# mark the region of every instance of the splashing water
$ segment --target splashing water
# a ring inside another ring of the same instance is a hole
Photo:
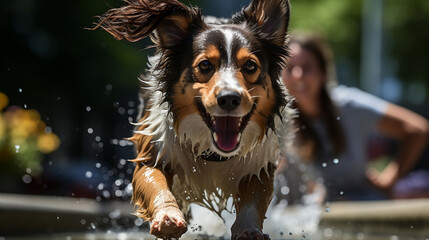
[[[20,149],[20,145],[15,145],[15,149],[16,153],[19,153]]]

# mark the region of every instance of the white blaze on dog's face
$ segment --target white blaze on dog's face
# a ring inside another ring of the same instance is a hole
[[[246,155],[258,141],[262,141],[277,102],[272,80],[268,72],[269,65],[268,56],[261,47],[261,43],[257,38],[246,32],[243,28],[236,25],[213,25],[196,36],[194,42],[189,64],[181,72],[180,80],[175,84],[172,99],[172,110],[175,121],[176,131],[181,139],[182,143],[190,141],[196,155],[215,152],[222,157],[229,157],[235,155]]]

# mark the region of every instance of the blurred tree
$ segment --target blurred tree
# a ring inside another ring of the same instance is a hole
[[[429,100],[427,96],[429,92],[429,73],[426,69],[429,37],[429,20],[427,16],[429,12],[429,1],[423,0],[411,0],[407,1],[395,0],[384,0],[383,5],[383,59],[385,63],[382,70],[384,77],[393,77],[399,79],[403,90],[401,101],[406,103],[410,99],[406,94],[413,96],[414,90],[420,91],[423,98],[420,102],[410,102],[416,104],[427,104]],[[330,0],[291,0],[292,9],[291,14],[291,31],[303,30],[318,31],[326,37],[336,56],[340,82],[352,85],[358,85],[360,63],[362,0],[350,0],[346,1]],[[417,86],[423,86],[423,90]]]

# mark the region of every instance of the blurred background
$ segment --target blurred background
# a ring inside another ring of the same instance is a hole
[[[136,114],[138,85],[137,76],[145,69],[147,56],[154,50],[142,50],[151,43],[147,40],[136,43],[118,41],[102,30],[91,31],[84,28],[93,26],[94,17],[122,4],[119,0],[87,0],[64,1],[30,0],[13,0],[0,2],[0,24],[3,45],[0,58],[0,192],[95,198],[99,201],[111,199],[129,200],[131,192],[130,183],[133,165],[126,160],[134,158],[133,146],[125,139],[131,136]],[[290,31],[312,30],[324,34],[335,53],[339,83],[350,86],[355,86],[387,100],[408,108],[429,119],[429,76],[427,56],[429,52],[429,0],[347,0],[291,0],[292,10]],[[220,17],[228,17],[250,1],[216,0],[212,1],[189,1],[203,8],[203,13]],[[369,153],[375,158],[392,151],[394,144],[376,141]],[[416,168],[428,168],[428,150]]]

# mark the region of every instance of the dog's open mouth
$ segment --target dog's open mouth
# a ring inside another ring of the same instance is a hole
[[[197,105],[203,119],[208,127],[212,133],[213,140],[218,149],[222,151],[227,153],[236,150],[239,145],[241,138],[242,132],[248,123],[253,110],[248,114],[242,117],[228,116],[213,116],[207,113],[202,103],[198,101]]]

